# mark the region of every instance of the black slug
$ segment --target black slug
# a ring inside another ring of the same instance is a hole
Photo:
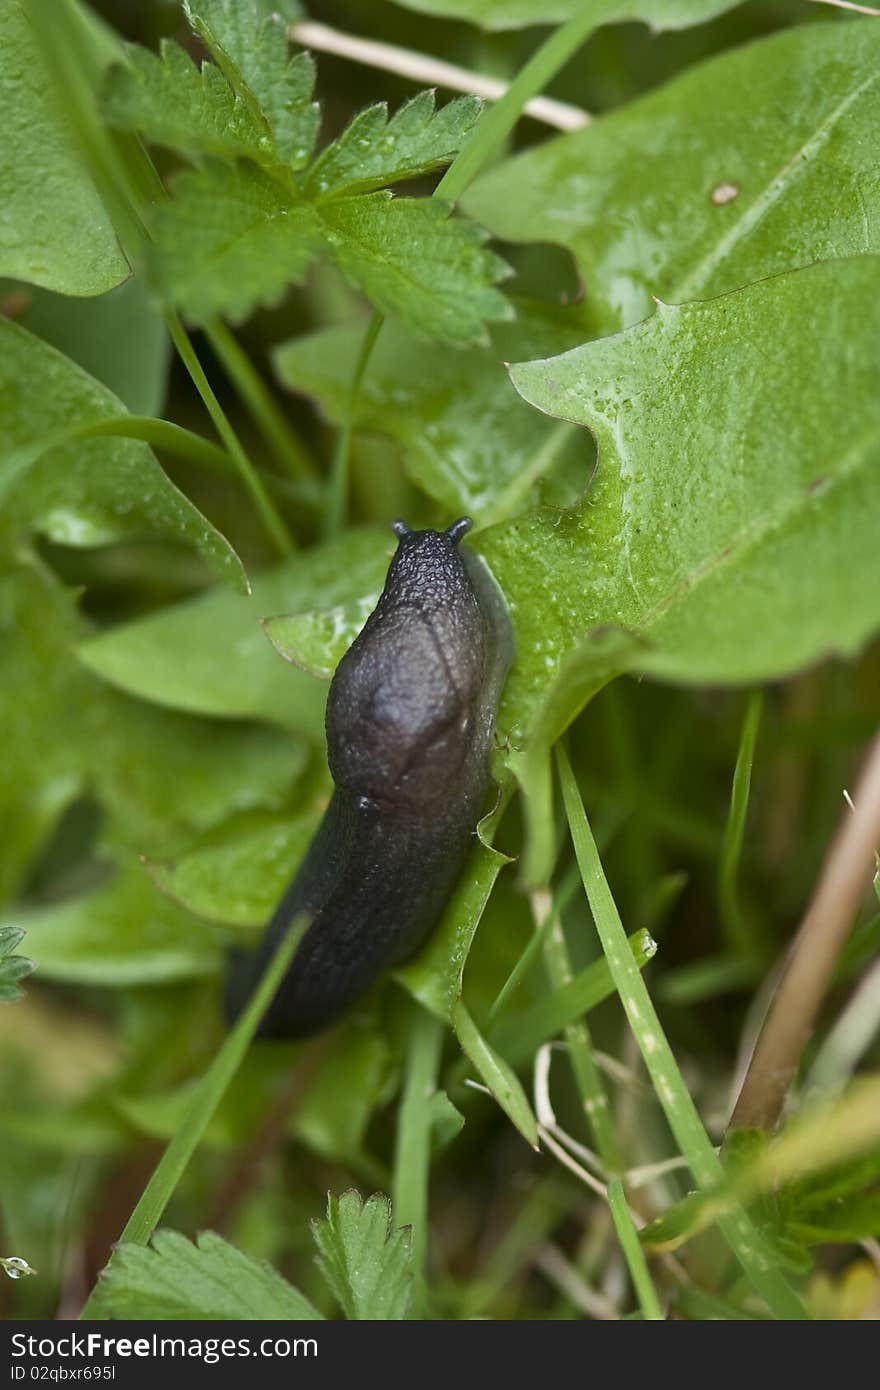
[[[328,759],[336,790],[298,872],[269,923],[259,949],[234,960],[227,995],[228,1013],[238,1014],[286,927],[301,913],[310,921],[285,979],[262,1021],[260,1037],[288,1038],[306,1035],[329,1025],[386,968],[412,956],[438,921],[463,863],[487,792],[496,705],[512,653],[512,635],[504,604],[481,560],[458,546],[472,523],[465,517],[444,531],[410,531],[401,521],[394,524],[399,543],[378,604],[336,670],[329,691],[326,715]]]

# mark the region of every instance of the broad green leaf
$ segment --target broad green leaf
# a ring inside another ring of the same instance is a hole
[[[156,708],[113,691],[92,676],[75,657],[75,645],[88,631],[73,599],[51,575],[32,562],[0,577],[0,645],[14,679],[0,683],[0,718],[6,742],[0,804],[5,851],[0,863],[0,901],[15,890],[63,810],[78,796],[91,795],[105,812],[100,834],[104,845],[157,855],[168,855],[237,812],[281,809],[305,760],[305,746],[279,731],[204,720]]]
[[[338,138],[321,153],[309,169],[304,190],[318,200],[340,193],[365,192],[429,172],[449,162],[457,152],[477,121],[481,108],[480,100],[471,96],[457,97],[435,112],[435,97],[433,91],[422,91],[404,104],[389,119],[387,102],[378,103],[359,112]]]
[[[461,1046],[492,1095],[528,1144],[537,1150],[538,1142],[537,1122],[519,1080],[509,1065],[482,1035],[460,998],[454,1008],[452,1021]]]
[[[392,550],[390,534],[377,528],[365,528],[313,549],[254,579],[252,596],[247,599],[219,590],[109,631],[81,645],[80,656],[91,669],[114,684],[147,699],[191,711],[227,717],[264,719],[301,731],[314,740],[321,740],[326,691],[322,683],[284,662],[270,644],[260,626],[260,618],[342,602],[380,587]]]
[[[317,826],[319,816],[310,813],[294,818],[262,818],[244,828],[226,828],[206,845],[173,860],[150,862],[147,867],[158,887],[190,912],[206,920],[235,926],[260,927],[267,921],[294,875]]]
[[[101,1278],[99,1287],[102,1313],[123,1320],[316,1320],[321,1316],[306,1298],[265,1261],[253,1259],[210,1230],[199,1234],[195,1243],[175,1231],[163,1229],[156,1232],[149,1246],[125,1243],[116,1247],[113,1260]]]
[[[450,216],[450,206],[437,199],[394,198],[387,190],[320,204],[318,211],[331,256],[354,285],[361,289],[383,313],[398,315],[427,336],[462,345],[486,341],[485,323],[510,318],[513,312],[503,294],[493,286],[508,273],[504,262],[485,247],[486,233],[472,221]]]
[[[551,141],[497,166],[470,188],[463,205],[496,235],[509,240],[554,242],[569,247],[577,261],[596,328],[602,333],[635,323],[653,311],[653,296],[671,303],[711,297],[766,277],[820,260],[880,250],[880,191],[873,154],[873,134],[880,120],[880,27],[872,19],[832,26],[825,24],[797,27],[693,67],[664,87],[574,133]]]
[[[608,538],[593,562],[592,588],[603,620],[636,629],[648,643],[633,664],[670,678],[693,681],[759,681],[787,674],[831,651],[851,656],[880,622],[880,551],[876,544],[880,507],[880,400],[873,388],[873,368],[880,345],[880,310],[867,303],[880,276],[880,258],[862,257],[779,276],[713,301],[661,309],[648,321],[615,337],[586,345],[556,359],[512,368],[512,380],[521,394],[546,412],[590,425],[601,457],[592,511]]]
[[[136,275],[113,290],[85,301],[38,288],[31,290],[18,321],[27,330],[65,355],[93,378],[105,385],[134,416],[157,416],[164,408],[171,346],[165,326],[144,278]]]
[[[274,305],[290,284],[301,280],[322,243],[322,231],[310,203],[293,200],[283,185],[254,167],[243,164],[233,166],[212,162],[203,168],[178,175],[172,183],[173,198],[157,210],[154,226],[156,245],[153,262],[159,281],[189,319],[198,323],[220,314],[239,322],[260,305]]]
[[[314,62],[309,54],[301,52],[289,58],[285,18],[277,12],[262,16],[251,0],[185,0],[184,9],[192,28],[203,39],[212,55],[239,96],[246,101],[256,101],[269,123],[279,156],[295,169],[301,168],[310,157],[320,122],[319,108],[312,101],[315,76]]]
[[[232,89],[216,64],[205,62],[199,68],[175,41],[163,39],[158,56],[137,45],[127,47],[127,63],[115,65],[108,74],[104,97],[104,110],[110,125],[142,134],[148,141],[189,153],[251,158],[260,163],[275,159],[268,124]]]
[[[585,332],[579,314],[529,302],[518,302],[516,322],[494,327],[490,350],[465,350],[425,342],[405,325],[387,322],[370,359],[356,405],[355,424],[359,430],[390,436],[403,446],[406,469],[413,480],[452,515],[466,513],[481,527],[506,519],[539,499],[568,505],[585,490],[595,460],[590,440],[567,427],[549,421],[522,403],[511,386],[503,363],[557,354],[584,341]],[[337,424],[345,417],[363,330],[339,326],[284,343],[275,352],[276,369],[284,383],[317,399],[324,413]]]
[[[193,546],[217,574],[242,588],[245,582],[241,564],[231,546],[168,479],[145,444],[121,437],[77,438],[76,431],[96,422],[125,418],[126,410],[115,396],[66,357],[13,322],[0,318],[0,485],[5,523],[11,527],[34,528],[61,544],[97,545],[132,536],[157,536]]]
[[[378,591],[330,608],[313,609],[302,613],[266,619],[262,624],[266,635],[279,654],[308,673],[324,679],[330,679],[342,657],[361,630],[378,601],[379,595]]]
[[[213,974],[221,968],[223,939],[217,932],[175,906],[152,885],[144,869],[136,863],[119,870],[109,884],[74,899],[38,908],[19,909],[14,923],[27,929],[42,979],[112,987],[139,984],[154,984]]]
[[[314,1152],[329,1160],[356,1166],[363,1164],[363,1147],[368,1124],[377,1107],[386,1095],[391,1062],[388,1044],[383,1031],[372,1017],[350,1017],[335,1028],[326,1045],[326,1050],[318,1060],[310,1084],[292,1116],[291,1132]]]
[[[538,25],[555,25],[580,14],[586,6],[592,5],[597,25],[617,21],[643,19],[655,30],[685,28],[705,21],[736,6],[742,0],[395,0],[398,4],[415,11],[467,21],[488,30],[499,30]]]
[[[25,935],[25,931],[15,927],[0,927],[0,1002],[14,1001],[24,996],[18,982],[30,974],[36,968],[34,960],[16,954],[15,950]]]
[[[412,1271],[409,1230],[404,1228],[393,1230],[391,1205],[387,1197],[376,1193],[364,1202],[356,1191],[348,1191],[338,1198],[328,1195],[326,1219],[312,1222],[313,1236],[319,1252],[319,1263],[328,1284],[348,1319],[367,1320],[401,1320],[406,1318],[412,1295]]]
[[[513,367],[512,380],[522,395],[547,413],[590,425],[601,459],[585,504],[558,518],[534,513],[511,526],[487,531],[479,541],[510,604],[520,656],[506,687],[507,720],[515,726],[531,725],[525,758],[515,751],[510,764],[529,793],[529,816],[535,835],[528,875],[545,872],[550,848],[549,786],[544,752],[610,674],[630,666],[674,681],[756,682],[790,673],[830,653],[851,654],[865,642],[880,621],[877,520],[880,510],[880,406],[872,383],[880,332],[874,295],[880,260],[868,257],[823,264],[767,280],[714,301],[661,309],[642,325],[552,359]]]
[[[6,0],[0,11],[0,107],[4,114],[4,130],[0,150],[0,186],[4,190],[0,212],[0,275],[21,279],[70,295],[99,295],[126,278],[130,268],[117,242],[113,227],[88,173],[74,139],[54,105],[50,82],[32,37],[24,6],[17,0]]]

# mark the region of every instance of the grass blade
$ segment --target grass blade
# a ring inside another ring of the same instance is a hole
[[[557,762],[565,809],[589,904],[610,970],[658,1098],[680,1150],[688,1162],[698,1187],[714,1189],[724,1180],[724,1169],[698,1114],[674,1058],[641,975],[633,959],[617,908],[605,877],[583,804],[565,750],[557,745]],[[778,1270],[768,1266],[761,1253],[759,1238],[746,1214],[739,1208],[718,1221],[721,1231],[750,1281],[778,1319],[808,1320],[807,1310]]]
[[[190,1107],[183,1122],[169,1143],[122,1232],[118,1243],[145,1245],[159,1222],[172,1195],[242,1061],[262,1018],[291,962],[306,925],[301,917],[295,921],[279,944],[247,1006],[227,1036],[194,1093]],[[80,1317],[91,1317],[97,1292],[95,1288],[83,1308]]]
[[[431,1099],[434,1094],[444,1032],[442,1022],[420,1007],[414,1006],[407,1054],[405,1079],[396,1132],[392,1197],[395,1226],[411,1226],[412,1263],[415,1277],[414,1316],[423,1317],[426,1279],[428,1196],[432,1118]]]
[[[665,1320],[649,1271],[646,1260],[631,1213],[627,1204],[622,1184],[619,1179],[613,1179],[608,1186],[608,1199],[612,1217],[618,1237],[645,1320]]]

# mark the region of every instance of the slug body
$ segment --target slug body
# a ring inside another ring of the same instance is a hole
[[[229,1012],[241,1009],[285,929],[302,913],[310,921],[288,973],[262,1021],[260,1037],[301,1037],[332,1023],[383,970],[412,956],[438,921],[469,849],[487,790],[496,705],[513,650],[505,605],[480,560],[457,547],[470,524],[465,518],[445,531],[414,532],[397,522],[399,542],[378,605],[336,670],[329,692],[326,716],[328,759],[335,786],[332,799],[297,874],[268,925],[259,950],[234,963],[228,994]]]

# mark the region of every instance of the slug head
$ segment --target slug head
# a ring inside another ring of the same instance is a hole
[[[492,663],[493,628],[458,543],[471,524],[464,518],[445,531],[411,531],[402,523],[395,523],[398,544],[379,603],[337,669],[330,690],[327,711],[327,737],[330,768],[337,785],[381,805],[410,806],[414,809],[442,809],[450,797],[460,801],[471,777],[483,782],[495,700],[486,709],[486,674]]]

